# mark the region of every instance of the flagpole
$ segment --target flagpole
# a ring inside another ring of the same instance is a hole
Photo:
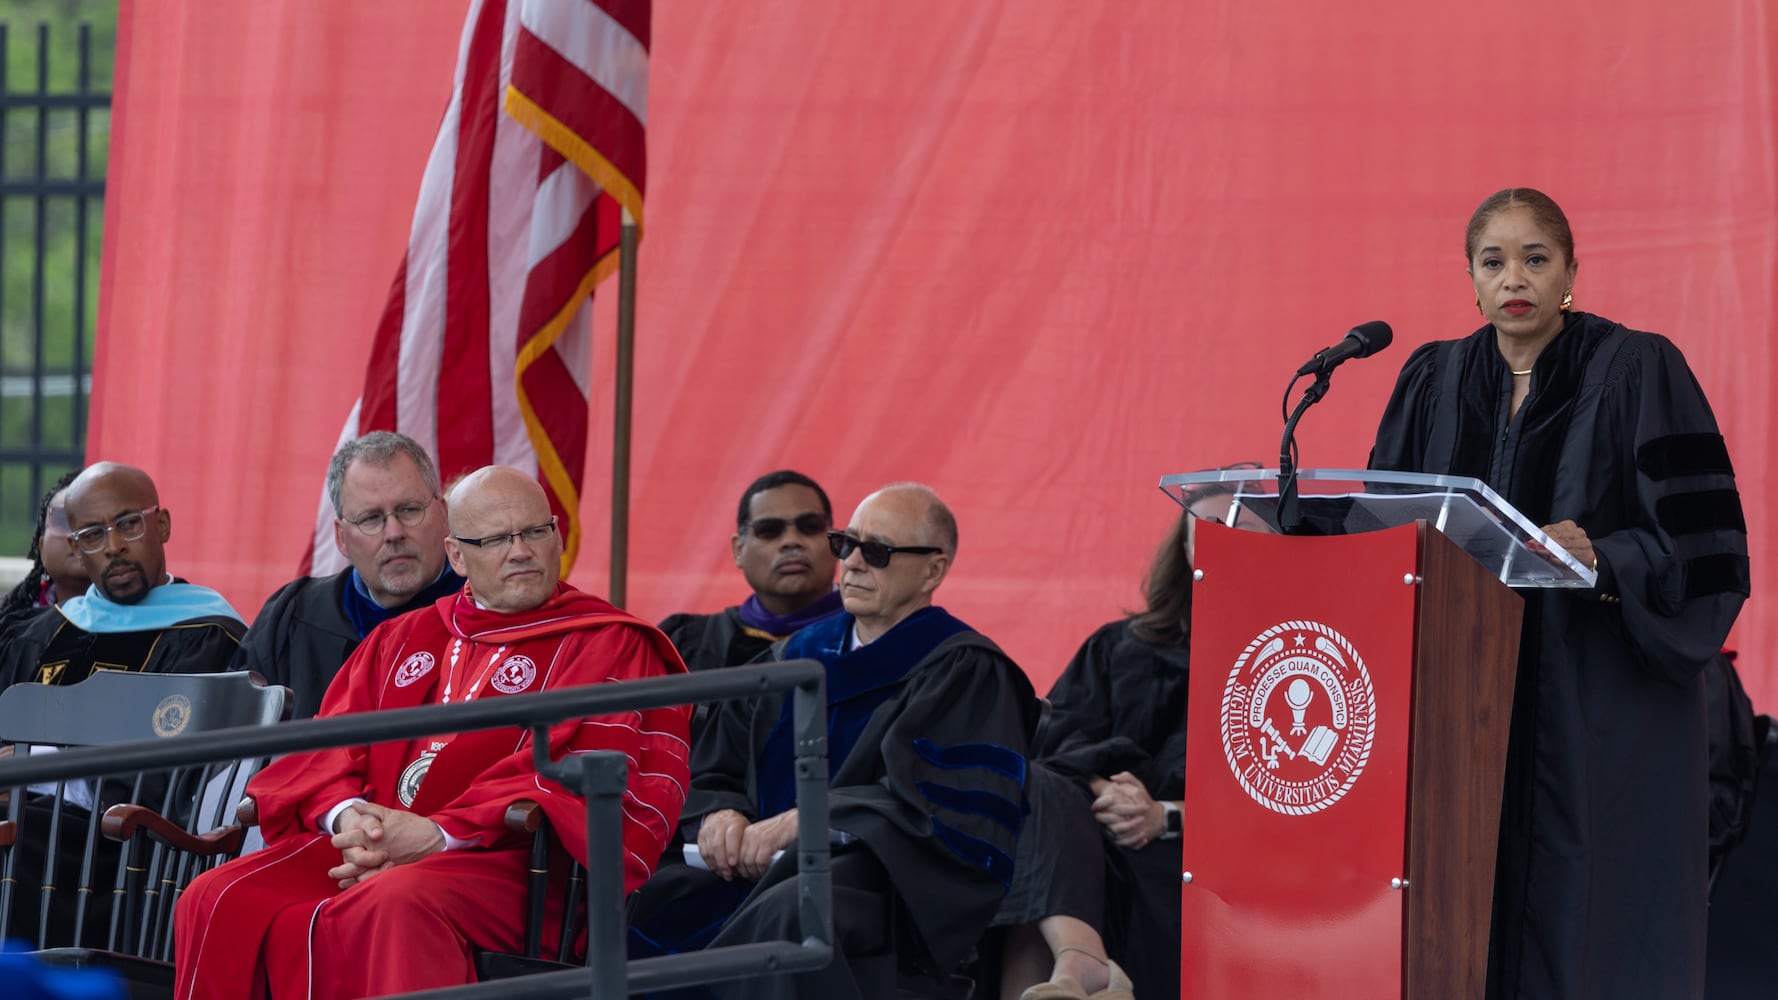
[[[627,597],[627,579],[633,361],[633,337],[636,291],[636,262],[639,243],[637,226],[628,208],[623,210],[620,250],[614,404],[614,435],[612,483],[609,602],[625,608]]]

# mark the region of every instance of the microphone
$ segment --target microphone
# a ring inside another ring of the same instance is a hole
[[[1326,374],[1345,361],[1354,358],[1368,357],[1388,347],[1392,341],[1393,335],[1389,325],[1382,321],[1372,321],[1360,325],[1349,331],[1341,342],[1320,351],[1296,371],[1297,376]]]

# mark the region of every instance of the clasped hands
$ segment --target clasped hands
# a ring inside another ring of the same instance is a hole
[[[704,816],[698,832],[697,847],[709,869],[729,882],[738,877],[750,881],[761,879],[770,866],[775,853],[789,847],[797,839],[797,810],[793,808],[768,819],[753,823],[733,809],[720,810]]]
[[[369,802],[356,802],[339,814],[331,844],[342,852],[342,864],[327,872],[344,889],[398,865],[410,863],[446,848],[444,835],[439,825],[427,817]]]
[[[1095,819],[1111,834],[1118,845],[1130,849],[1139,849],[1162,834],[1165,824],[1164,811],[1140,780],[1127,770],[1114,775],[1109,779],[1095,778],[1091,786],[1096,795],[1093,805]]]

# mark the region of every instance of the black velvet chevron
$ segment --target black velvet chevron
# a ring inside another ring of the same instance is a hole
[[[1660,527],[1670,535],[1677,536],[1721,530],[1746,531],[1746,526],[1737,491],[1730,489],[1722,489],[1671,494],[1656,500],[1656,517]]]
[[[1749,563],[1745,556],[1725,553],[1697,557],[1686,562],[1686,579],[1685,596],[1687,600],[1727,593],[1749,594],[1750,590]]]
[[[1644,475],[1657,482],[1680,476],[1720,474],[1733,474],[1732,466],[1722,437],[1715,433],[1700,432],[1668,435],[1650,440],[1637,450],[1636,465]]]

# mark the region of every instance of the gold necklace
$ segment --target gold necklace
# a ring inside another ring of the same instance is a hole
[[[1532,369],[1527,369],[1522,371],[1509,369],[1510,374],[1514,376],[1528,376],[1532,373]]]

